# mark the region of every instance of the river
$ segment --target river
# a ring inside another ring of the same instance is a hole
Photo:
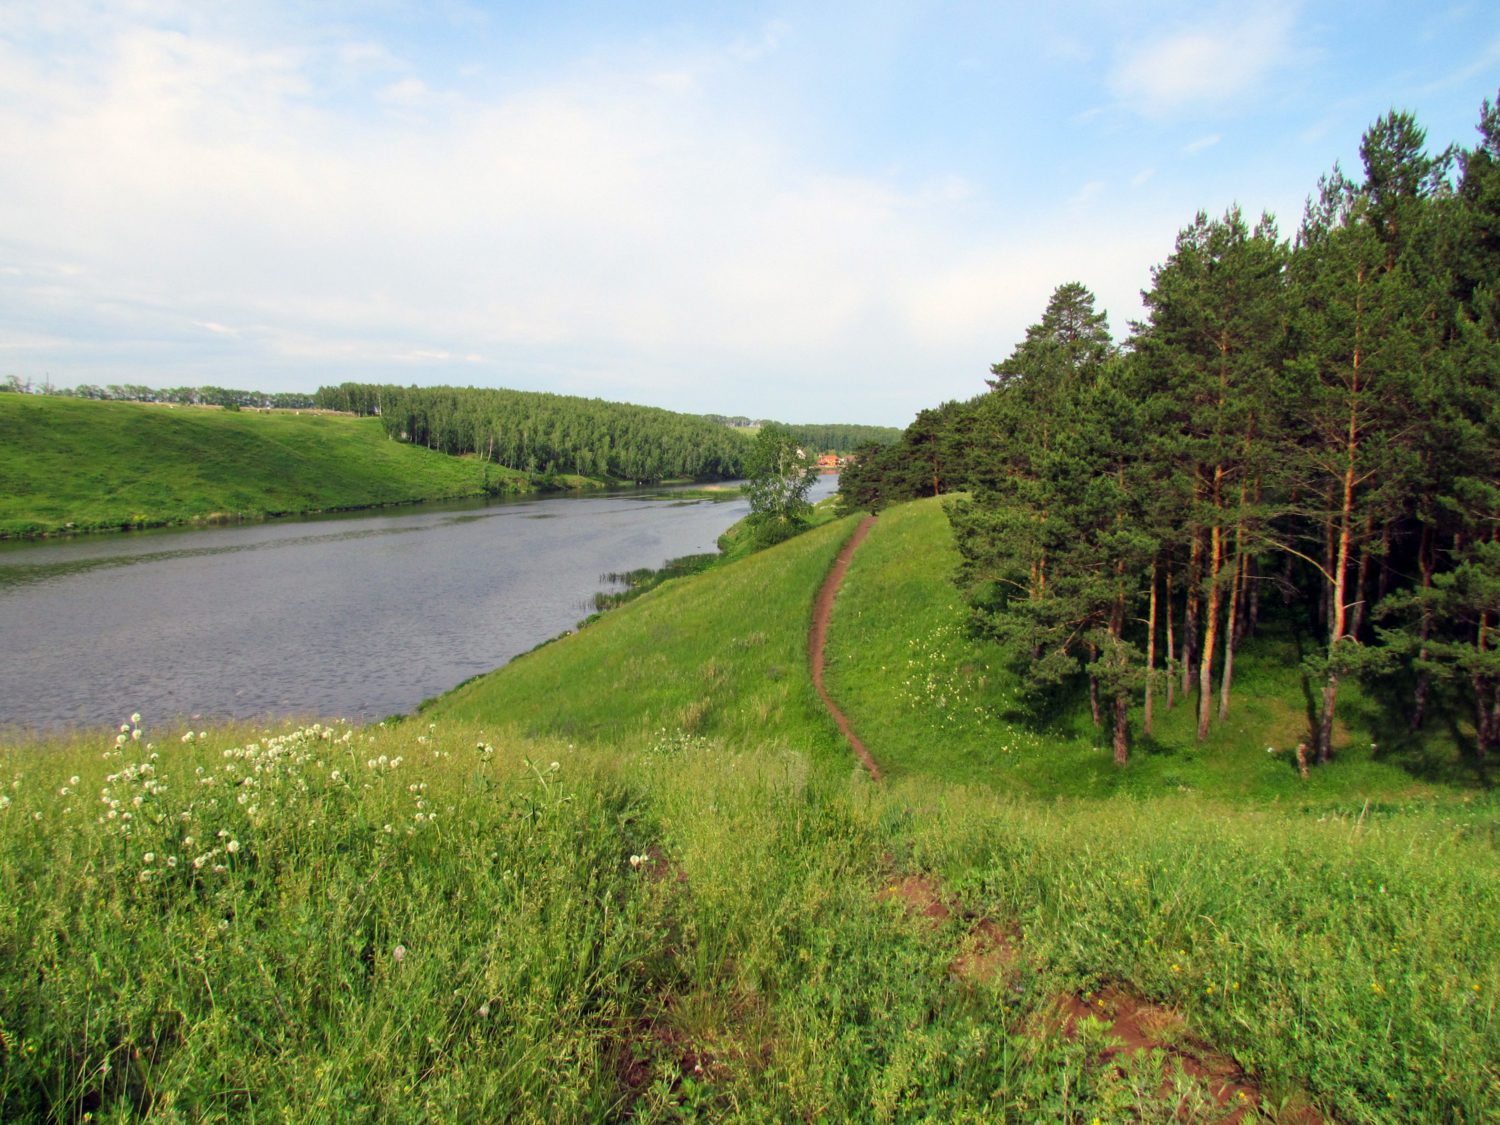
[[[746,501],[681,500],[663,489],[424,505],[194,530],[174,529],[0,544],[0,725],[40,730],[111,725],[137,710],[154,722],[277,714],[370,720],[401,712],[564,631],[588,614],[603,573],[659,566],[669,558],[715,550],[716,538],[749,510]],[[823,476],[814,489],[814,500],[834,491],[838,477]]]

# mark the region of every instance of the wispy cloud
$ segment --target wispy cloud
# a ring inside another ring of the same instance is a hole
[[[1206,15],[1200,22],[1126,48],[1110,78],[1111,89],[1122,102],[1150,116],[1201,108],[1217,108],[1254,90],[1272,72],[1291,59],[1291,32],[1295,23],[1289,10],[1274,9],[1236,19],[1223,12]]]
[[[1198,153],[1219,143],[1221,139],[1220,134],[1211,134],[1199,138],[1184,146],[1183,152],[1190,155]]]

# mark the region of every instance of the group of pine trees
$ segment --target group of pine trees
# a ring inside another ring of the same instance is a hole
[[[320,387],[314,398],[318,407],[380,417],[388,436],[451,454],[475,454],[485,460],[533,474],[567,473],[641,482],[678,478],[719,479],[741,475],[748,444],[740,434],[699,417],[658,409],[557,394],[481,388],[425,387],[344,383],[337,387]]]
[[[1418,730],[1437,684],[1470,713],[1478,755],[1500,738],[1500,108],[1484,103],[1478,147],[1429,155],[1414,117],[1396,111],[1376,122],[1361,142],[1362,179],[1335,172],[1321,180],[1294,238],[1285,241],[1268,215],[1252,225],[1236,208],[1216,220],[1201,214],[1183,231],[1143,297],[1149,316],[1118,346],[1087,288],[1064,284],[979,398],[924,412],[895,447],[869,454],[841,483],[850,508],[960,490],[948,507],[977,626],[1013,652],[1031,688],[1087,680],[1096,722],[1109,715],[1117,761],[1127,760],[1129,707],[1142,699],[1147,734],[1157,702],[1196,701],[1199,739],[1231,712],[1235,654],[1258,627],[1263,599],[1300,606],[1315,629],[1316,651],[1304,661],[1317,712],[1310,739],[1319,762],[1328,760],[1341,682],[1354,675],[1381,682]]]

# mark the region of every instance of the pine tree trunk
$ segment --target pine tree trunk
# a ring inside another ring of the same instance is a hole
[[[1185,700],[1189,695],[1191,687],[1191,667],[1197,648],[1197,616],[1199,604],[1202,546],[1201,537],[1195,529],[1192,546],[1185,606],[1182,649],[1181,693]]]
[[[1347,459],[1343,482],[1341,508],[1338,525],[1337,554],[1330,585],[1330,623],[1328,645],[1330,668],[1327,684],[1324,689],[1324,711],[1321,719],[1317,761],[1321,766],[1330,758],[1338,680],[1336,669],[1336,648],[1345,635],[1346,621],[1345,593],[1350,559],[1358,427],[1357,408],[1351,408],[1349,439],[1346,449]],[[1356,350],[1356,373],[1358,369],[1358,354]]]
[[[1114,702],[1114,730],[1113,739],[1114,761],[1117,766],[1127,765],[1128,753],[1128,712],[1129,698],[1127,693],[1121,691],[1116,694]]]
[[[1358,599],[1355,603],[1353,622],[1348,634],[1358,641],[1367,615],[1367,587],[1371,557],[1370,545],[1373,534],[1373,518],[1367,518],[1364,531],[1357,574],[1357,589]]]
[[[1207,604],[1205,608],[1203,640],[1199,658],[1199,716],[1197,737],[1200,742],[1207,737],[1212,709],[1212,663],[1217,636],[1218,611],[1221,594],[1219,579],[1222,563],[1223,544],[1221,528],[1217,525],[1211,529]]]
[[[1099,699],[1098,680],[1092,667],[1097,658],[1097,650],[1090,646],[1093,657],[1090,664],[1089,683],[1089,690],[1092,719],[1096,728],[1101,726],[1100,703]]]
[[[1225,722],[1228,714],[1233,671],[1233,665],[1240,629],[1239,606],[1243,584],[1244,560],[1242,556],[1236,565],[1229,608],[1229,618],[1225,632],[1224,659],[1221,677],[1220,700],[1218,718],[1220,722]]]
[[[1151,569],[1151,588],[1149,604],[1148,626],[1147,665],[1144,700],[1144,733],[1148,736],[1153,735],[1153,703],[1154,671],[1158,607],[1157,562],[1153,561]],[[1117,761],[1120,760],[1117,734]]]
[[[1172,573],[1169,553],[1165,582],[1166,670],[1166,706],[1169,711],[1173,709],[1176,679],[1172,671],[1172,663],[1174,656],[1174,641],[1172,615],[1173,611],[1172,592]]]

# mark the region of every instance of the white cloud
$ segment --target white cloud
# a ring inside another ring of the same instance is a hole
[[[1289,61],[1292,50],[1290,36],[1294,21],[1288,9],[1270,9],[1236,21],[1221,13],[1209,16],[1202,24],[1131,46],[1121,57],[1110,78],[1111,90],[1125,103],[1151,116],[1201,108],[1216,108],[1253,92],[1272,71]]]
[[[0,43],[0,227],[11,273],[0,278],[0,342],[10,363],[29,356],[63,382],[207,382],[277,389],[350,379],[424,377],[608,395],[687,408],[898,422],[935,397],[927,378],[954,380],[970,394],[1059,282],[1078,277],[1104,291],[1133,294],[1152,254],[1140,240],[1122,250],[1106,216],[1082,218],[1059,199],[1067,235],[1033,212],[1012,229],[974,182],[945,175],[915,185],[830,170],[783,146],[752,104],[711,106],[717,74],[756,51],[604,67],[486,98],[449,93],[372,39],[285,47],[198,27],[164,29],[126,21],[76,40],[68,65]],[[773,25],[755,45],[763,55],[790,32]]]
[[[1183,147],[1183,152],[1190,155],[1198,153],[1219,143],[1221,137],[1216,133],[1199,138]]]

